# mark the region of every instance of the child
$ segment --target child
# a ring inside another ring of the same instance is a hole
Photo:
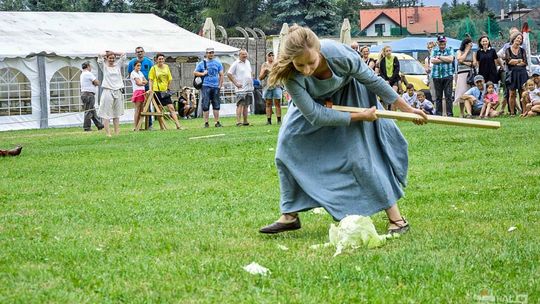
[[[408,104],[414,108],[418,108],[417,102],[418,104],[417,94],[414,90],[414,88],[413,84],[409,83],[406,87],[406,91],[402,96],[402,97]]]
[[[495,87],[493,83],[489,80],[486,84],[486,93],[484,99],[484,103],[480,112],[480,118],[494,117],[497,113],[495,111],[499,103],[498,99],[498,95],[496,91],[495,92]]]
[[[434,115],[435,113],[434,108],[432,102],[426,99],[423,91],[420,91],[416,93],[418,100],[418,108],[422,110],[425,113],[429,115]]]
[[[534,81],[530,79],[526,81],[526,85],[528,96],[529,101],[526,105],[526,108],[522,116],[530,117],[538,115],[540,112],[540,88],[536,88]]]

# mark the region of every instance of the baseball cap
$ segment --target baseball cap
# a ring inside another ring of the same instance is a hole
[[[446,42],[447,40],[445,36],[443,35],[441,35],[437,37],[437,41],[440,42]]]
[[[532,71],[532,76],[540,76],[540,67],[538,66],[537,66],[533,68]]]
[[[214,48],[206,48],[206,53],[213,52],[214,52]]]
[[[479,81],[484,81],[484,77],[481,75],[477,75],[474,77],[474,81],[475,83]]]
[[[267,56],[274,55],[273,51],[271,51],[267,53]]]

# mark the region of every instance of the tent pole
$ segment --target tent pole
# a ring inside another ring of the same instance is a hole
[[[47,84],[46,80],[45,59],[45,55],[38,55],[37,58],[38,75],[39,79],[40,97],[40,129],[44,129],[48,128],[48,116],[49,112],[47,98]]]

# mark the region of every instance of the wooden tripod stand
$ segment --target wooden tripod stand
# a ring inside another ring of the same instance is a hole
[[[166,130],[167,128],[163,118],[164,114],[163,113],[161,104],[155,92],[152,92],[152,94],[148,94],[148,91],[146,94],[142,112],[140,114],[140,118],[135,130],[139,131],[141,127],[143,122],[142,117],[144,117],[145,123],[145,130],[148,130],[149,126],[149,117],[154,115],[154,119],[158,121],[160,126],[160,130]],[[154,112],[151,111],[150,106],[153,104]]]

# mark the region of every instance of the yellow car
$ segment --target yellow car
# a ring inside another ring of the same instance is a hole
[[[423,91],[426,97],[426,99],[431,100],[432,97],[429,89],[428,82],[428,76],[424,68],[421,63],[412,57],[406,54],[400,53],[392,53],[392,55],[397,57],[400,65],[401,85],[401,92],[405,92],[407,83],[411,83],[414,85],[415,91]],[[368,56],[371,58],[377,60],[379,59],[379,53],[372,53]]]

